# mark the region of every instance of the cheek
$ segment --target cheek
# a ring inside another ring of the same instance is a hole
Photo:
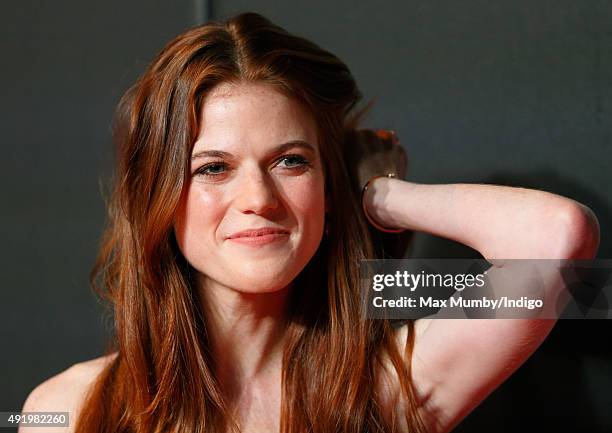
[[[188,259],[195,254],[200,255],[210,251],[216,240],[215,238],[216,230],[223,217],[223,195],[219,191],[209,190],[205,190],[196,186],[191,186],[187,192],[185,200],[178,212],[175,221],[175,232],[178,244],[182,252]]]
[[[302,181],[293,183],[287,186],[284,194],[288,203],[299,222],[305,229],[309,229],[316,232],[319,227],[323,225],[325,208],[324,185],[321,177],[312,177]]]
[[[217,238],[219,229],[227,215],[228,208],[227,199],[232,195],[222,188],[206,188],[196,184],[192,184],[186,194],[185,199],[178,211],[175,220],[174,228],[177,242],[182,253],[192,264],[212,258],[223,240]],[[279,206],[287,206],[300,229],[301,235],[301,244],[311,243],[316,244],[320,239],[324,223],[325,200],[324,195],[324,182],[322,176],[310,176],[312,177],[295,178],[295,180],[277,184],[282,191],[284,203]]]

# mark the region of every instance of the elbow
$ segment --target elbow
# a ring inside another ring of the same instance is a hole
[[[596,256],[600,240],[600,228],[598,220],[593,211],[589,207],[574,201],[572,201],[562,207],[558,214],[560,239],[559,246],[558,257],[564,259],[583,259],[588,260],[592,259]]]

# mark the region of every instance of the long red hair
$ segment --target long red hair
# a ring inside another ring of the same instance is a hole
[[[208,432],[237,431],[218,383],[203,315],[193,288],[195,272],[179,251],[172,229],[173,219],[189,181],[189,158],[199,130],[199,113],[204,95],[219,83],[233,81],[266,82],[308,107],[317,120],[321,158],[330,199],[334,203],[329,236],[325,237],[312,259],[297,278],[291,293],[287,344],[283,351],[281,431],[287,433],[310,432],[395,432],[398,420],[384,414],[376,394],[375,379],[382,371],[381,354],[386,353],[397,372],[405,398],[409,431],[424,431],[416,411],[417,399],[410,380],[410,362],[413,343],[413,322],[409,322],[408,340],[403,356],[397,348],[391,322],[364,320],[360,292],[359,265],[361,259],[374,258],[376,253],[356,195],[347,193],[351,184],[343,156],[359,116],[350,116],[361,95],[348,68],[341,60],[306,39],[292,35],[258,14],[245,12],[222,23],[213,22],[189,30],[170,42],[123,97],[117,108],[114,129],[116,165],[108,206],[108,223],[91,276],[92,285],[112,307],[116,329],[108,351],[119,353],[97,378],[81,410],[76,429],[77,433],[116,432]]]

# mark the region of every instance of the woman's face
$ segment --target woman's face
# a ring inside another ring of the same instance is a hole
[[[315,253],[322,239],[325,207],[324,177],[320,158],[315,119],[304,107],[265,84],[234,84],[224,83],[212,89],[203,102],[200,131],[191,155],[190,179],[186,196],[175,218],[174,229],[180,250],[191,265],[199,272],[198,281],[205,288],[219,286],[250,293],[272,292],[286,287],[300,272]],[[240,233],[248,229],[272,228],[272,233]]]

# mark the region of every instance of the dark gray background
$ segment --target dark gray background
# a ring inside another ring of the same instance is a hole
[[[86,282],[105,218],[98,183],[110,170],[111,147],[109,127],[113,108],[124,90],[171,37],[211,16],[217,20],[245,10],[260,12],[288,30],[307,37],[339,56],[349,65],[366,97],[378,100],[365,126],[395,129],[410,156],[409,180],[425,183],[470,182],[495,183],[538,188],[571,197],[590,206],[598,215],[603,232],[599,258],[612,258],[611,207],[612,2],[556,0],[455,1],[390,1],[386,3],[312,0],[296,2],[216,0],[208,4],[198,1],[26,1],[4,2],[0,10],[2,67],[2,238],[4,242],[0,310],[0,411],[19,410],[32,387],[76,362],[100,356],[109,324]],[[456,432],[505,432],[528,431],[593,432],[612,431],[612,321],[561,321],[538,351],[457,428]],[[475,252],[453,242],[419,234],[411,255],[427,257],[475,256]]]

